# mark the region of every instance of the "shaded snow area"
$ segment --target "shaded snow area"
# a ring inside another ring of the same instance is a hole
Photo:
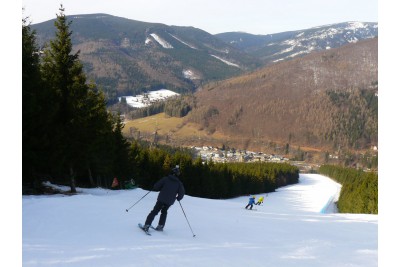
[[[155,91],[151,91],[147,93],[142,95],[130,96],[123,96],[118,98],[121,102],[121,98],[125,98],[128,105],[129,105],[135,108],[140,108],[148,106],[156,102],[165,100],[168,98],[179,95],[179,94],[167,89],[162,89]]]
[[[157,192],[151,192],[127,212],[125,211],[148,192],[141,189],[125,190],[86,189],[78,188],[78,194],[73,196],[60,195],[44,196],[23,196],[22,203],[23,226],[22,233],[23,266],[180,266],[184,267],[193,266],[264,266],[299,267],[378,266],[378,215],[328,213],[340,190],[340,185],[328,178],[317,174],[300,174],[300,183],[280,188],[275,193],[269,193],[265,199],[264,204],[251,211],[244,208],[249,200],[247,196],[224,200],[214,200],[185,196],[181,203],[191,227],[196,236],[194,237],[178,201],[170,208],[164,232],[151,232],[153,236],[147,236],[138,228],[137,223],[144,223],[146,217],[156,202]],[[158,215],[152,225],[157,224]],[[257,194],[256,199],[260,196],[267,194]]]

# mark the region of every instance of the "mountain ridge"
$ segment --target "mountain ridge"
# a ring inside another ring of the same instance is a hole
[[[217,36],[226,42],[247,52],[254,55],[258,55],[264,63],[273,63],[284,60],[293,58],[299,55],[304,55],[312,52],[339,47],[343,45],[361,40],[372,38],[378,36],[378,23],[372,22],[366,22],[351,21],[338,23],[323,25],[305,29],[265,35],[255,35],[246,33],[232,32],[217,34]]]
[[[253,71],[276,60],[291,59],[304,54],[305,44],[298,40],[296,46],[289,46],[290,39],[301,31],[293,31],[255,37],[249,33],[245,35],[256,41],[256,46],[247,45],[240,46],[225,38],[229,33],[213,35],[203,30],[190,26],[170,26],[160,23],[144,22],[110,15],[103,13],[82,14],[66,16],[72,21],[71,25],[73,46],[76,51],[80,50],[80,58],[89,79],[95,81],[106,94],[107,98],[116,100],[118,96],[139,94],[146,91],[165,88],[180,93],[194,92],[197,87],[208,82],[222,80]],[[37,33],[37,40],[41,48],[54,37],[55,28],[53,20],[31,25]],[[302,31],[313,32],[320,30],[322,26]],[[265,39],[269,36],[274,36],[269,40],[266,46]],[[273,44],[270,40],[277,40],[282,43]],[[331,29],[340,24],[333,24],[327,29]],[[283,52],[293,47],[291,51]],[[360,36],[360,40],[367,37]]]
[[[89,15],[75,15],[67,16],[72,22],[71,26],[73,46],[76,51],[80,50],[80,57],[88,77],[102,86],[103,90],[113,97],[130,94],[140,93],[147,90],[165,88],[178,92],[191,92],[203,82],[224,79],[258,67],[257,59],[227,44],[218,38],[202,30],[191,27],[168,26],[160,23],[150,23],[137,21],[104,14],[93,14]],[[38,43],[42,46],[54,37],[53,20],[32,25],[38,36]]]

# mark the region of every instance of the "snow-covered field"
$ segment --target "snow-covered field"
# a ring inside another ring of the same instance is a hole
[[[49,196],[22,196],[22,266],[207,266],[282,266],[325,266],[358,266],[363,267],[378,266],[378,215],[329,213],[334,210],[332,204],[340,190],[340,185],[323,176],[314,174],[300,174],[300,183],[281,188],[267,196],[262,206],[255,206],[257,211],[244,210],[249,197],[241,197],[225,200],[213,200],[185,196],[181,203],[196,237],[194,237],[178,202],[170,208],[164,232],[153,232],[152,236],[145,235],[136,225],[143,222],[156,201],[157,192],[152,192],[126,213],[128,208],[148,192],[140,189],[113,191],[102,189],[77,189],[80,193],[74,196],[57,195]],[[158,223],[158,215],[153,223]]]
[[[179,95],[179,94],[167,89],[159,89],[161,90],[151,91],[146,94],[142,95],[130,96],[125,96],[119,97],[119,101],[121,101],[121,98],[125,98],[128,105],[129,105],[135,108],[140,108],[148,106],[155,102],[162,101],[168,98]]]

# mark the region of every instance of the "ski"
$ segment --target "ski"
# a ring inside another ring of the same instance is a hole
[[[248,209],[244,208],[247,210],[253,211],[257,211],[257,209],[252,208],[254,209]]]
[[[143,225],[140,223],[138,223],[138,227],[144,232],[148,235],[151,236],[151,234],[147,231],[145,230]]]

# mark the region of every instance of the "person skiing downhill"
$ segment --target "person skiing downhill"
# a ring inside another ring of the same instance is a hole
[[[167,212],[170,206],[174,205],[175,199],[179,201],[184,197],[185,191],[184,187],[182,183],[178,177],[180,175],[179,164],[171,170],[171,174],[162,178],[156,183],[154,184],[153,188],[155,191],[159,191],[157,201],[153,209],[148,215],[142,230],[148,232],[149,228],[151,225],[156,215],[161,211],[158,226],[154,229],[162,232],[165,225],[167,216]]]
[[[255,204],[255,196],[253,196],[249,198],[249,202],[246,206],[245,208],[247,209],[250,205],[250,211],[253,207],[253,204]]]
[[[255,205],[259,205],[263,203],[264,198],[262,195],[261,198],[260,196],[258,200],[256,204],[255,202]]]

